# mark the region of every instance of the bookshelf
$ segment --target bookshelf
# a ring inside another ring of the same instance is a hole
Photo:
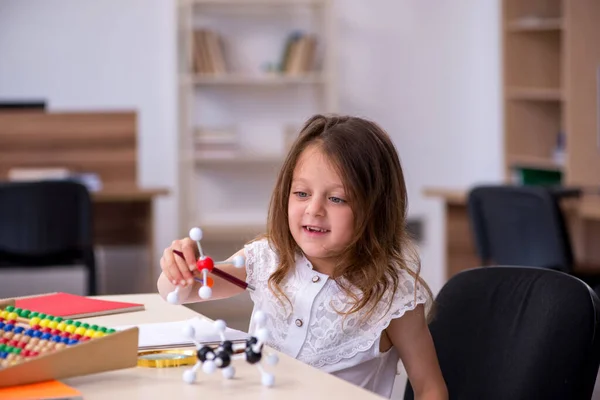
[[[227,256],[249,239],[264,231],[269,200],[277,173],[291,141],[304,121],[314,113],[337,112],[335,48],[335,30],[331,0],[180,0],[178,4],[179,164],[179,193],[178,222],[181,237],[186,236],[191,226],[201,226],[205,232],[205,240],[221,256]]]
[[[600,2],[592,0],[575,1],[559,0],[502,0],[503,73],[504,151],[505,171],[507,180],[521,184],[518,171],[550,172],[559,183],[570,185],[590,185],[597,186],[600,182],[600,136],[598,116],[600,49],[591,45],[600,34]]]

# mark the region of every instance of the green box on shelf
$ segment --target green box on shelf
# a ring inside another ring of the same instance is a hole
[[[562,171],[551,170],[547,170],[531,168],[517,168],[515,172],[517,173],[518,180],[521,184],[526,185],[560,185],[562,182]]]

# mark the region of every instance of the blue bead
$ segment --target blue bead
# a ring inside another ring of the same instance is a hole
[[[34,336],[35,330],[31,329],[28,329],[25,333],[25,335],[30,336]]]
[[[1,359],[5,359],[8,355],[8,352],[0,352],[0,357]]]
[[[49,333],[44,333],[41,337],[42,340],[46,340],[51,338],[52,335]]]
[[[0,322],[0,330],[3,329],[6,324],[7,323],[5,323],[1,321]]]
[[[37,338],[40,338],[42,336],[42,332],[38,330],[35,330],[33,336]]]
[[[70,339],[68,343],[68,345],[74,345],[78,343],[78,340],[74,339]]]
[[[14,331],[16,333],[14,334],[22,333],[25,329],[25,328],[21,326],[17,326],[19,327],[16,327]]]
[[[53,335],[55,336],[52,336],[51,340],[58,343],[60,342],[62,338],[58,335]]]
[[[65,338],[61,338],[61,342],[65,344],[69,344],[69,341],[72,340],[67,337],[63,337]]]
[[[6,324],[4,328],[5,331],[8,332],[13,330],[15,326],[11,324]]]

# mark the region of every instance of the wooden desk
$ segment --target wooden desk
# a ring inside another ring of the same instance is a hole
[[[235,360],[236,376],[233,380],[223,380],[220,370],[209,376],[199,370],[196,383],[191,385],[184,383],[182,379],[183,370],[191,367],[172,368],[168,369],[134,368],[67,379],[63,382],[80,390],[86,400],[103,399],[175,399],[179,400],[200,398],[207,399],[234,398],[270,400],[268,399],[311,400],[339,398],[354,399],[381,399],[381,397],[278,352],[280,360],[277,366],[267,368],[275,373],[275,387],[268,388],[261,386],[259,370],[241,360]],[[200,315],[183,306],[174,306],[165,302],[157,294],[105,296],[99,298],[145,303],[146,311],[92,318],[86,318],[86,322],[91,322],[105,326],[112,326],[184,320]]]
[[[446,261],[445,272],[445,278],[448,279],[460,271],[480,266],[481,264],[476,252],[467,209],[467,190],[438,188],[429,188],[424,191],[425,196],[441,199],[444,205],[445,240],[444,247]],[[563,205],[565,215],[572,237],[572,244],[578,272],[600,272],[592,268],[600,264],[600,213],[600,196],[587,195],[578,200],[566,200]]]

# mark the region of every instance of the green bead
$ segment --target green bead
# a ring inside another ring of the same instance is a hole
[[[41,313],[37,316],[41,319],[45,319],[47,317],[45,313]]]
[[[11,305],[10,305],[6,307],[6,311],[11,312],[13,312],[15,307]]]
[[[23,309],[18,307],[14,309],[14,311],[15,313],[20,314],[22,310]]]
[[[38,317],[39,315],[39,313],[37,312],[33,312],[30,316],[31,318]]]
[[[0,352],[1,352],[5,351],[6,347],[6,345],[4,344],[0,344]]]
[[[104,333],[108,332],[107,331],[107,328],[105,327],[100,327],[99,330],[100,331]]]
[[[90,329],[97,331],[99,327],[97,326],[99,325],[93,324],[95,325],[91,325]]]
[[[72,325],[74,322],[73,320],[69,319],[64,322],[68,325]]]
[[[81,326],[81,322],[79,321],[75,321],[74,324],[75,327],[79,327]]]
[[[86,329],[87,329],[91,326],[87,323],[83,323],[81,326]]]
[[[21,310],[20,315],[23,318],[28,318],[30,314],[30,311],[28,310]]]
[[[110,334],[116,332],[116,330],[112,328],[110,329],[108,329],[106,333]]]
[[[14,352],[13,350],[14,354],[17,354],[15,355],[21,354],[19,353],[23,350],[20,348],[15,348]]]
[[[55,318],[54,320],[58,322],[62,322],[63,320],[63,318],[61,317],[55,317]]]
[[[49,314],[46,318],[50,321],[53,321],[54,319],[54,317],[50,315]]]

